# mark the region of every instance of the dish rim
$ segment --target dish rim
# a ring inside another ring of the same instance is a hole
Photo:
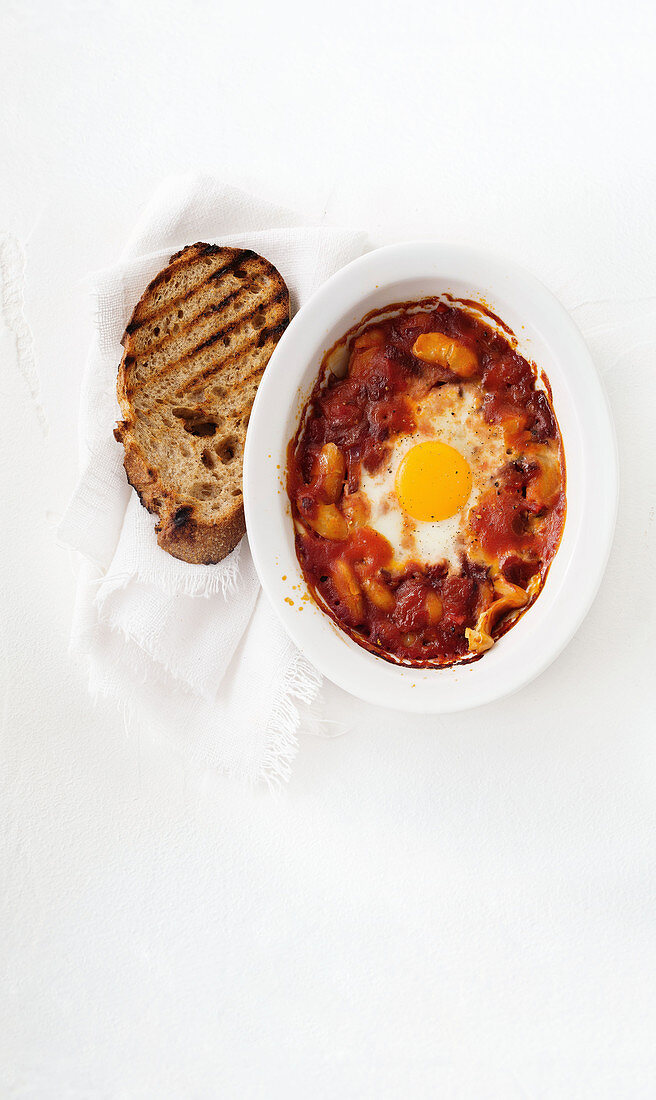
[[[350,693],[366,701],[416,713],[450,713],[483,705],[515,692],[543,672],[568,644],[590,609],[602,579],[611,549],[618,504],[619,478],[615,432],[605,392],[590,353],[574,321],[550,291],[522,266],[483,250],[435,241],[416,241],[385,246],[358,257],[327,280],[299,310],[278,343],[261,380],[249,422],[244,457],[244,506],[251,553],[262,587],[292,640],[323,674]],[[504,322],[509,318],[497,309],[497,296],[510,295],[506,309],[518,308],[518,315],[552,353],[558,380],[554,387],[553,368],[545,371],[554,390],[554,406],[562,428],[557,391],[566,392],[573,418],[581,429],[579,441],[562,434],[568,477],[568,512],[562,541],[539,599],[481,660],[440,669],[417,669],[391,663],[355,644],[310,598],[293,548],[292,523],[284,481],[287,445],[316,377],[330,334],[342,327],[342,333],[369,312],[372,295],[392,303],[440,294],[438,290],[406,296],[393,288],[422,279],[443,282],[442,294],[459,283],[482,287],[485,292],[467,296],[489,301]],[[565,539],[570,519],[569,481],[576,475],[579,498],[572,547]],[[549,607],[536,616],[557,561],[559,590],[550,592]],[[510,661],[510,652],[519,653],[517,642],[503,646],[526,623],[520,661]]]

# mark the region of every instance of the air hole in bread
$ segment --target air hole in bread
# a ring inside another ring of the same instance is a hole
[[[160,332],[160,330],[159,326],[156,326],[153,330],[153,334],[155,337],[159,336]]]
[[[209,469],[214,469],[215,465],[215,457],[210,449],[204,448],[202,452],[201,459],[204,466]]]
[[[220,442],[215,449],[218,457],[223,464],[227,465],[234,459],[236,442],[232,436]]]
[[[171,409],[174,416],[181,420],[184,428],[192,435],[199,437],[209,437],[214,435],[219,425],[219,419],[208,417],[202,409],[196,408],[187,408],[178,406]]]
[[[199,500],[206,500],[213,496],[215,491],[215,486],[210,483],[194,482],[190,488],[190,492],[193,497]]]
[[[231,337],[227,336],[223,338],[222,342],[225,347],[229,347],[231,343]]]
[[[189,423],[185,424],[186,430],[191,434],[197,437],[210,437],[214,435],[219,425],[217,421],[208,419],[195,423]]]
[[[252,324],[255,330],[259,330],[263,328],[266,322],[266,314],[261,311],[253,315],[252,320]]]
[[[183,316],[183,310],[181,309],[179,309],[177,313],[178,318],[182,318]]]
[[[235,497],[239,497],[242,495],[241,490],[235,488],[232,492],[232,496]]]

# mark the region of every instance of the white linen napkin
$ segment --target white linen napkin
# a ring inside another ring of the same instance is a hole
[[[153,518],[140,504],[123,471],[123,448],[113,440],[112,429],[120,414],[116,398],[116,374],[121,355],[120,339],[134,306],[147,284],[175,251],[197,240],[248,247],[264,255],[277,267],[289,286],[293,312],[322,281],[365,249],[363,233],[300,225],[296,217],[206,177],[178,177],[165,183],[147,206],[118,264],[92,278],[95,332],[82,389],[80,409],[80,478],[59,530],[60,539],[82,555],[71,646],[86,660],[91,693],[109,695],[122,706],[127,723],[172,741],[198,762],[215,766],[242,779],[274,784],[288,777],[300,729],[318,732],[320,675],[290,642],[259,589],[246,538],[217,566],[198,566],[176,561],[157,546]]]

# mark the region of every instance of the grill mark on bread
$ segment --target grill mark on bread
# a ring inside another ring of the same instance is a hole
[[[159,320],[169,312],[187,301],[210,283],[219,279],[232,272],[238,266],[247,264],[253,259],[262,260],[255,253],[248,251],[245,256],[232,257],[226,264],[207,275],[185,292],[173,298],[169,299],[159,307],[139,317],[127,325],[125,331],[127,335],[132,335],[138,332],[148,323]],[[266,265],[258,264],[263,270]],[[238,291],[244,290],[243,286],[239,287]]]
[[[231,391],[233,394],[237,394],[241,393],[250,381],[257,376],[262,376],[265,367],[256,367],[248,374],[243,378],[239,379],[233,386]],[[243,412],[243,408],[230,413],[233,418],[238,418],[240,411]]]
[[[241,479],[246,427],[256,390],[276,341],[289,322],[289,297],[277,269],[250,251],[197,244],[180,251],[148,287],[133,314],[124,337],[125,352],[119,370],[118,395],[123,417],[115,432],[124,447],[126,473],[144,505],[159,518],[155,528],[161,548],[188,562],[209,563],[221,560],[237,543],[245,530]],[[153,330],[175,326],[178,331],[162,340]]]
[[[262,331],[234,352],[218,362],[210,365],[176,390],[177,395],[182,396],[203,385],[207,385],[218,378],[229,368],[236,365],[244,356],[249,355],[254,351],[262,351],[266,354],[266,344],[275,337],[275,343],[287,326],[288,320]],[[269,356],[273,350],[273,345],[269,352]],[[262,340],[263,334],[267,338]]]
[[[133,397],[138,395],[141,390],[152,385],[174,371],[193,358],[215,347],[218,342],[232,335],[245,325],[256,312],[268,312],[272,307],[286,305],[287,291],[281,291],[265,303],[255,306],[196,345],[179,358],[165,363],[159,370],[155,370],[143,383],[135,385],[131,391]],[[229,359],[235,358],[254,347],[261,347],[264,341],[263,337],[276,333],[280,334],[289,323],[286,319],[276,325],[262,330],[241,346],[221,358],[216,366],[222,365]],[[125,361],[126,367],[131,369],[137,364],[139,357],[133,360],[128,356]],[[175,335],[175,339],[180,339],[190,327]]]
[[[129,353],[125,358],[126,367],[138,365],[141,359],[162,351],[168,344],[181,339],[196,325],[212,316],[212,315],[240,297],[248,298],[248,291],[239,287],[221,302],[213,304],[191,318],[174,333],[166,334],[163,339],[157,338],[148,350],[134,355]],[[273,306],[287,300],[287,289],[282,289],[263,302],[257,304],[244,313],[240,313],[220,329],[193,347],[185,357],[197,353],[229,333],[258,312],[265,312]],[[184,357],[166,364],[164,366],[173,366]]]
[[[206,283],[207,266],[218,261],[219,267],[209,272],[210,276],[219,276],[222,270],[230,267],[242,276],[239,264],[249,267],[249,275],[254,263],[268,278],[273,270],[266,260],[249,250],[218,246],[198,246],[194,245],[177,253],[163,270],[156,275],[145,294],[136,307],[129,324],[133,332],[125,331],[121,342],[125,345],[131,336],[145,325],[153,323],[155,316],[175,309],[174,303],[183,295],[201,293]],[[282,282],[276,271],[277,282]],[[248,279],[244,279],[243,284],[248,285]]]
[[[221,300],[208,306],[200,312],[192,315],[185,323],[179,324],[177,330],[162,334],[150,342],[148,352],[139,352],[135,357],[135,362],[145,354],[151,355],[154,351],[161,351],[167,344],[179,339],[195,324],[206,319],[214,313],[221,311],[241,296],[246,297],[248,293],[243,287],[239,287],[230,292]],[[135,334],[138,336],[140,329],[146,324],[161,318],[157,315],[146,319]],[[195,288],[192,294],[198,289],[202,289],[202,284],[197,288]],[[164,315],[170,311],[168,305]]]
[[[209,387],[227,373],[238,371],[240,364],[245,357],[262,354],[265,358],[268,349],[258,349],[256,337],[251,336],[244,343],[221,358],[212,360],[200,371],[190,377],[186,376],[186,359],[158,377],[158,383],[168,382],[167,388],[175,395],[176,400],[191,397],[194,391]],[[134,394],[135,406],[144,410],[148,409],[147,399],[150,386],[146,385]],[[183,381],[177,385],[170,375],[176,374],[183,375]]]
[[[217,342],[220,339],[234,331],[237,327],[248,321],[257,313],[263,313],[272,306],[280,303],[286,295],[286,292],[281,291],[274,297],[268,300],[264,304],[254,306],[249,312],[243,315],[214,334],[201,344],[197,346],[196,351],[201,351]],[[257,336],[262,336],[260,331]]]
[[[186,382],[176,390],[176,395],[181,397],[202,386],[207,386],[221,379],[222,375],[232,368],[237,367],[242,359],[254,353],[262,352],[265,358],[267,349],[259,347],[256,337],[252,339],[237,351],[217,363],[211,364],[198,374]]]
[[[160,288],[168,284],[175,275],[193,265],[195,261],[201,260],[203,257],[220,250],[211,246],[199,247],[195,245],[182,250],[171,257],[169,264],[160,271],[153,279],[148,287],[147,295],[142,298],[135,309],[130,325],[141,319],[147,319],[149,306],[156,301],[155,295]]]
[[[126,362],[130,367],[145,357],[149,359],[153,354],[165,351],[168,345],[181,339],[194,326],[207,320],[213,313],[217,313],[235,303],[241,298],[247,300],[252,297],[253,291],[247,286],[241,285],[232,290],[222,299],[209,305],[185,319],[173,318],[173,329],[162,333],[156,332],[150,335],[142,331],[145,326],[157,321],[159,317],[148,317],[132,335],[133,339],[134,351],[127,357]],[[271,297],[263,303],[255,305],[247,314],[239,313],[232,321],[233,326],[245,319],[251,314],[265,310],[273,303],[288,296],[283,283],[277,295]],[[148,347],[141,347],[139,338],[143,335],[147,343]],[[173,312],[167,302],[165,315]],[[193,289],[192,295],[202,290],[202,286]],[[256,274],[261,275],[261,269]]]
[[[251,250],[236,249],[214,245],[193,245],[181,250],[172,256],[169,264],[160,271],[149,284],[148,291],[150,296],[161,286],[169,283],[176,271],[185,267],[190,261],[199,260],[208,255],[215,255],[223,252],[231,255],[230,263],[237,265],[240,259],[250,259],[257,255]],[[140,302],[135,311],[135,316],[141,319],[143,309],[147,304]]]
[[[287,320],[276,325],[264,329],[260,332],[258,346],[263,346],[266,341],[273,337],[276,337],[276,343],[290,322]]]
[[[187,258],[191,252],[196,258],[226,250],[223,246],[210,244],[203,242],[197,242],[193,244],[185,246],[169,258],[169,267],[176,261],[183,257]],[[161,276],[166,274],[167,269],[165,266],[151,282],[148,289],[151,290],[156,286]]]

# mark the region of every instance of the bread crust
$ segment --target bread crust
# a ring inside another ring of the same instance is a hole
[[[122,339],[124,350],[118,372],[117,394],[123,417],[113,434],[123,445],[125,475],[145,508],[158,518],[155,529],[159,546],[174,557],[193,564],[213,564],[223,559],[246,533],[241,488],[243,445],[252,401],[266,362],[289,321],[289,294],[283,279],[272,265],[252,251],[196,243],[178,251],[150,283],[137,304]],[[182,289],[177,298],[171,288]]]

